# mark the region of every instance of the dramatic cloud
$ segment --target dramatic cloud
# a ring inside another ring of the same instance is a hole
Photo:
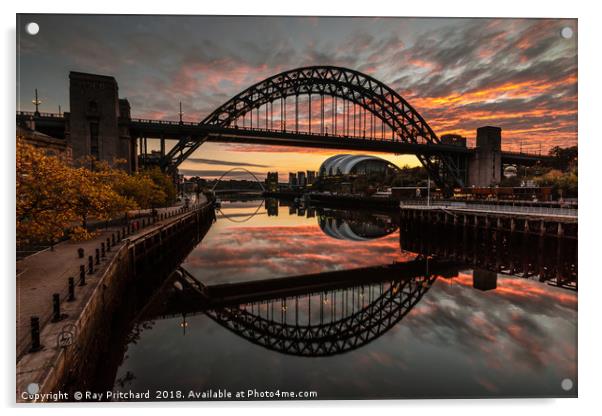
[[[504,147],[511,150],[546,151],[554,145],[568,146],[577,143],[577,38],[565,39],[560,36],[561,27],[571,26],[577,34],[576,20],[534,19],[477,19],[258,17],[196,16],[129,16],[41,15],[33,16],[42,29],[36,38],[23,35],[19,50],[20,64],[19,109],[31,109],[32,89],[39,88],[45,112],[68,107],[68,71],[73,70],[114,75],[119,82],[120,95],[129,99],[134,116],[177,120],[179,101],[183,104],[185,121],[200,121],[221,104],[248,86],[281,71],[307,65],[337,65],[360,70],[390,85],[416,108],[439,135],[452,132],[463,134],[473,143],[477,126],[496,125],[502,127]],[[323,151],[265,146],[258,149],[263,155],[262,165],[272,165],[271,153],[289,153],[291,163],[308,153],[326,153]],[[229,151],[246,151],[239,145],[227,145],[196,152],[197,159],[224,160]],[[217,148],[227,150],[225,154],[217,153]]]

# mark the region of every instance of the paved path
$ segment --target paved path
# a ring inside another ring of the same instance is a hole
[[[48,249],[29,256],[17,262],[17,279],[16,283],[17,295],[17,311],[16,316],[17,354],[29,344],[30,316],[39,316],[41,329],[50,320],[52,313],[52,293],[60,293],[62,302],[68,294],[68,277],[74,277],[78,282],[80,265],[88,266],[88,255],[94,256],[97,248],[121,228],[120,226],[99,230],[99,235],[92,240],[81,242],[66,241],[55,245],[52,251]],[[103,269],[125,241],[121,241],[116,244],[96,268]],[[159,225],[170,221],[172,218],[168,218],[141,229],[128,237],[142,235]],[[158,213],[175,213],[181,206],[157,209]],[[77,250],[81,247],[85,250],[84,258],[79,258]],[[202,195],[200,203],[206,201]]]

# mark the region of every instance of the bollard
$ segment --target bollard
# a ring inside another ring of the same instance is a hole
[[[67,301],[71,302],[75,300],[75,281],[74,277],[69,277],[68,282],[68,284],[69,292]]]
[[[79,258],[83,258],[84,256],[84,249],[82,248],[78,248],[77,253],[78,251],[78,256]]]
[[[115,233],[112,233],[112,241],[111,245],[114,246],[116,244],[116,240]]]
[[[101,257],[104,258],[105,256],[105,243],[103,242],[101,242]]]
[[[86,285],[85,276],[86,274],[84,265],[80,265],[80,277],[79,286],[84,286]]]
[[[142,228],[144,228],[146,226],[144,217],[142,220]]]
[[[111,239],[109,238],[107,238],[106,243],[106,248],[109,253],[111,250]]]
[[[40,342],[40,332],[39,319],[37,316],[33,316],[30,318],[31,338],[31,345],[30,352],[36,352],[42,349]]]
[[[92,274],[94,272],[93,261],[93,257],[90,255],[88,258],[88,274]]]
[[[97,247],[97,249],[95,249],[95,264],[98,265],[100,264],[100,251]]]
[[[65,315],[61,314],[60,307],[60,296],[58,293],[54,293],[52,296],[53,312],[53,316],[51,322],[58,322],[64,319]]]

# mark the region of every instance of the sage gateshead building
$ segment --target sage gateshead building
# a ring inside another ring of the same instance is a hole
[[[390,162],[381,158],[369,155],[356,155],[343,154],[333,156],[325,160],[320,167],[319,172],[320,177],[347,176],[365,176],[382,175],[383,177],[390,174],[394,174],[400,169]]]

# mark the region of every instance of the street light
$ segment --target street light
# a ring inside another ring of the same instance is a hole
[[[42,102],[38,97],[38,91],[36,87],[35,92],[35,99],[31,101],[35,106],[35,115],[38,116],[40,115],[39,110],[39,106]]]

